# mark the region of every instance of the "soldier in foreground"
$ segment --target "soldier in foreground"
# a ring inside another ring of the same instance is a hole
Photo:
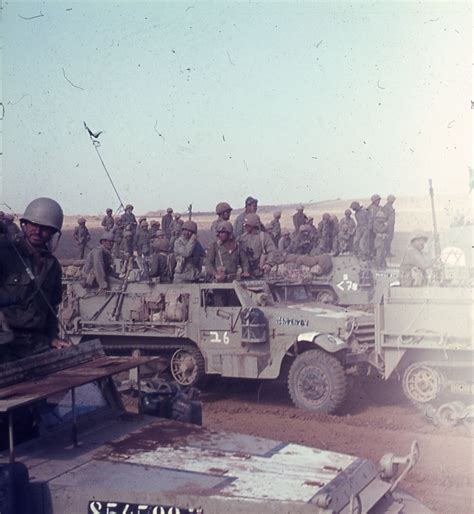
[[[212,242],[208,248],[205,263],[206,271],[214,282],[231,282],[237,278],[239,267],[242,271],[241,278],[248,278],[249,274],[248,270],[249,266],[247,257],[240,244],[233,238],[233,229],[232,224],[228,221],[221,221],[217,227],[217,236],[216,241]]]
[[[249,273],[252,278],[260,278],[266,273],[270,271],[274,252],[276,251],[276,247],[270,235],[261,230],[261,221],[258,215],[254,213],[249,213],[245,218],[244,223],[245,233],[239,238],[239,242],[248,259],[249,265]]]
[[[423,251],[428,238],[426,235],[419,233],[415,233],[411,238],[407,249],[400,265],[400,285],[403,287],[419,287],[427,285],[427,270],[433,265],[433,261],[426,256]]]
[[[101,225],[103,227],[105,231],[110,231],[114,228],[115,221],[112,215],[112,209],[107,207],[106,211],[106,215],[102,218]]]
[[[118,279],[118,274],[114,271],[113,264],[113,260],[111,252],[114,242],[113,233],[105,231],[102,235],[98,246],[92,249],[87,256],[82,272],[82,283],[85,288],[97,288],[99,294],[111,288],[111,285],[122,283]]]
[[[173,248],[176,264],[173,281],[177,283],[195,282],[200,277],[203,259],[205,254],[204,250],[197,239],[197,225],[194,221],[189,220],[184,222],[181,235],[175,240]]]
[[[1,345],[0,363],[8,362],[54,349],[69,346],[67,342],[59,338],[58,332],[57,308],[62,299],[61,268],[51,249],[51,242],[54,234],[60,234],[63,221],[63,213],[59,203],[49,198],[37,198],[29,204],[20,220],[23,237],[19,242],[7,241],[0,242],[0,296],[11,298],[10,305],[2,307],[2,312],[14,339],[9,343]]]
[[[217,235],[217,227],[219,223],[224,222],[229,222],[232,210],[231,206],[226,202],[219,202],[216,206],[215,211],[217,215],[217,219],[213,221],[211,225],[210,230],[213,235]]]
[[[86,225],[86,218],[80,217],[77,221],[78,225],[75,227],[73,235],[75,241],[77,245],[79,250],[78,257],[80,259],[84,259],[85,251],[89,246],[89,242],[91,238],[89,231]]]
[[[245,210],[237,218],[234,223],[234,234],[237,239],[244,233],[244,225],[245,219],[248,214],[256,214],[258,207],[258,200],[250,196],[245,199]]]

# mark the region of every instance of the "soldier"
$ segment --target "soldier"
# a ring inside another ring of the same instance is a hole
[[[234,237],[239,238],[244,232],[244,225],[245,219],[248,214],[253,214],[257,212],[258,206],[258,200],[250,196],[245,199],[245,210],[237,218],[234,223]]]
[[[387,225],[388,223],[386,243],[387,247],[387,257],[394,257],[394,254],[392,252],[391,247],[394,235],[394,231],[396,212],[393,206],[396,199],[394,195],[388,195],[386,204],[382,208],[387,218]]]
[[[307,225],[311,228],[310,229],[311,238],[313,242],[313,247],[317,246],[319,242],[319,234],[318,230],[314,225],[314,218],[309,216]]]
[[[415,233],[411,238],[407,249],[400,265],[400,285],[403,287],[419,287],[427,285],[427,270],[433,265],[433,261],[431,260],[423,253],[424,247],[429,237],[421,233]]]
[[[22,232],[19,228],[14,221],[15,217],[13,214],[5,214],[4,217],[3,227],[7,239],[11,241],[18,241],[22,236]]]
[[[111,232],[106,231],[100,236],[99,245],[91,250],[87,256],[82,272],[82,283],[85,288],[98,288],[98,294],[110,289],[111,285],[122,283],[118,279],[118,275],[113,268],[113,261],[111,252],[114,242],[114,238]]]
[[[181,214],[176,212],[174,214],[174,218],[171,223],[170,227],[170,231],[171,235],[170,242],[172,246],[174,245],[174,241],[181,235],[182,229],[184,222],[181,218]]]
[[[122,215],[121,217],[124,228],[131,230],[134,234],[137,226],[137,221],[135,216],[133,212],[134,206],[128,203],[125,207],[125,211]]]
[[[332,215],[331,218],[331,250],[333,255],[336,256],[339,254],[339,221],[336,215]]]
[[[136,232],[135,232],[133,245],[135,250],[137,251],[138,256],[146,257],[150,255],[150,235],[146,219],[142,219],[140,222]]]
[[[105,231],[112,231],[113,228],[115,223],[114,219],[112,215],[112,209],[107,207],[106,211],[106,215],[102,218],[101,225],[103,227]]]
[[[273,254],[277,249],[270,235],[261,230],[261,222],[259,216],[254,213],[248,213],[244,220],[244,225],[245,233],[238,239],[247,257],[249,264],[249,272],[251,277],[255,278],[259,278],[270,271],[273,258]]]
[[[290,232],[287,228],[283,228],[281,232],[281,236],[279,241],[278,244],[278,251],[285,252],[289,252],[290,247],[292,242]]]
[[[368,215],[368,226],[369,230],[368,235],[368,244],[369,256],[372,257],[375,255],[375,248],[374,244],[375,240],[375,233],[373,229],[374,222],[376,213],[382,209],[380,205],[381,198],[379,194],[375,194],[371,196],[371,203],[367,209]]]
[[[152,240],[152,253],[150,261],[150,277],[159,277],[160,283],[171,283],[173,280],[173,269],[175,265],[174,255],[172,251],[170,243],[166,236],[165,232],[159,229]]]
[[[296,212],[293,216],[293,222],[295,230],[295,234],[298,234],[300,226],[305,225],[308,223],[308,218],[304,213],[304,207],[303,205],[299,205],[296,210]]]
[[[387,267],[386,260],[386,245],[387,231],[388,225],[386,216],[382,209],[381,209],[375,214],[375,218],[373,224],[373,231],[375,235],[374,243],[375,257],[375,265],[377,269],[384,269]]]
[[[309,225],[305,224],[300,226],[298,234],[295,235],[289,250],[289,253],[304,255],[309,255],[313,248],[313,241],[311,235],[311,229]]]
[[[167,212],[166,214],[162,216],[161,225],[162,230],[164,231],[168,240],[171,238],[171,224],[173,220],[173,209],[170,207],[167,208]]]
[[[91,238],[88,228],[86,226],[86,220],[84,217],[80,217],[77,221],[78,225],[75,227],[73,235],[75,241],[79,249],[79,259],[83,259],[85,252],[86,248],[89,248],[89,242]]]
[[[204,250],[197,239],[197,224],[190,220],[184,222],[181,234],[176,240],[173,247],[176,264],[174,275],[173,282],[178,283],[195,282],[200,277],[203,259],[205,254]]]
[[[13,336],[13,341],[1,345],[0,358],[1,364],[43,352],[53,348],[69,347],[69,343],[59,338],[58,331],[57,309],[62,299],[61,268],[57,260],[51,252],[51,241],[55,233],[60,235],[63,221],[63,213],[59,203],[49,198],[37,198],[29,204],[20,220],[23,237],[18,241],[0,241],[0,297],[12,299],[2,306],[2,312]]]
[[[359,202],[355,201],[351,203],[350,208],[354,211],[357,224],[354,238],[353,247],[355,254],[364,259],[368,259],[368,213],[366,209],[361,206]]]
[[[282,215],[281,211],[275,211],[273,214],[273,218],[269,225],[267,232],[271,235],[276,246],[278,246],[279,241],[281,236],[281,226],[280,222],[281,216]]]
[[[210,229],[212,235],[217,235],[217,226],[220,222],[225,221],[229,221],[232,210],[231,206],[226,202],[221,202],[216,205],[215,211],[217,215],[217,219],[212,222]]]
[[[113,228],[111,231],[114,237],[114,243],[113,247],[112,254],[114,258],[120,258],[120,246],[122,242],[124,235],[124,228],[123,223],[120,217],[116,217],[114,221],[115,223]]]
[[[319,249],[321,253],[329,253],[332,251],[333,241],[333,225],[330,213],[324,213],[321,220],[318,225],[318,231],[320,235],[320,242]]]
[[[243,278],[249,277],[248,266],[248,259],[240,244],[233,238],[233,229],[232,224],[228,221],[221,221],[217,227],[217,237],[216,241],[212,242],[208,248],[205,263],[206,271],[212,278],[215,282],[231,282],[237,278],[239,267],[242,271],[240,276]]]
[[[134,234],[130,229],[126,229],[123,233],[123,238],[120,244],[119,251],[120,258],[123,263],[127,262],[133,255],[134,249]]]
[[[156,237],[157,232],[160,230],[160,222],[156,220],[151,220],[150,225],[150,237],[152,240],[155,236]]]
[[[356,231],[356,225],[355,221],[351,217],[352,212],[350,209],[346,209],[344,213],[345,217],[340,220],[339,225],[339,233],[338,237],[339,245],[339,249],[340,253],[347,253],[353,251],[353,244],[354,238]]]

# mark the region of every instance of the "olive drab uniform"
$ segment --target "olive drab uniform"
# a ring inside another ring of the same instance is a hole
[[[368,253],[371,258],[375,255],[375,236],[376,234],[374,230],[374,223],[377,212],[383,208],[377,204],[372,202],[367,208],[368,216]]]
[[[121,219],[122,223],[124,227],[125,228],[129,228],[127,229],[131,230],[134,234],[137,226],[137,223],[136,218],[132,211],[128,210],[127,210],[122,214]]]
[[[311,235],[311,231],[309,230],[309,226],[303,224],[300,228],[299,233],[294,235],[294,237],[288,250],[290,253],[302,255],[309,255],[312,251],[314,247],[314,243]],[[302,230],[302,227],[308,227],[308,230]]]
[[[174,218],[171,223],[169,229],[170,227],[170,240],[172,245],[173,245],[175,240],[180,237],[184,222],[181,218]]]
[[[90,239],[91,239],[89,231],[85,224],[81,224],[76,226],[74,230],[73,236],[79,249],[79,260],[84,258],[85,251],[88,246]]]
[[[298,233],[299,231],[300,226],[304,225],[308,223],[308,218],[304,213],[303,211],[297,211],[293,216],[293,224],[295,229],[295,233]]]
[[[386,258],[386,248],[387,228],[387,224],[386,217],[381,210],[375,217],[373,224],[373,230],[375,237],[374,236],[375,266],[379,269],[384,269],[387,267]]]
[[[223,243],[219,240],[215,241],[208,247],[205,261],[206,273],[211,276],[213,280],[220,282],[231,282],[237,278],[239,268],[244,272],[249,272],[249,265],[246,253],[235,239],[232,238]]]
[[[267,263],[272,265],[273,254],[276,250],[276,247],[270,235],[264,232],[260,231],[255,234],[245,233],[239,238],[239,242],[248,259],[250,275],[254,278],[260,278],[263,274],[263,266]]]
[[[116,282],[111,279],[117,279],[118,275],[113,268],[113,259],[111,253],[101,246],[99,245],[90,251],[87,257],[82,270],[82,283],[84,287],[92,288],[109,289],[112,282]]]
[[[290,237],[281,237],[278,243],[278,251],[283,252],[289,252],[291,247],[292,241]]]
[[[394,232],[396,212],[393,206],[393,202],[388,202],[381,208],[385,214],[387,218],[387,237],[386,239],[387,255],[391,256],[392,252],[391,247],[394,236]]]
[[[61,268],[57,260],[46,248],[39,252],[32,252],[25,242],[10,243],[3,241],[0,245],[0,297],[9,298],[15,301],[2,307],[2,312],[9,328],[13,333],[13,341],[0,346],[0,363],[7,362],[50,350],[52,341],[58,337],[58,320],[44,299],[42,292],[46,296],[53,310],[56,310],[62,299]],[[31,279],[17,253],[18,252],[35,278]]]
[[[269,229],[268,231],[271,236],[272,236],[276,246],[277,245],[278,245],[281,235],[281,226],[280,221],[278,218],[274,218],[270,221],[269,225]]]
[[[356,231],[356,224],[354,220],[350,217],[345,217],[340,220],[339,225],[339,233],[338,237],[339,245],[339,251],[342,253],[353,252],[353,246],[354,238]]]
[[[120,248],[124,235],[124,228],[122,224],[118,225],[119,224],[116,224],[111,231],[114,236],[114,243],[112,251],[112,254],[114,258],[120,258]]]
[[[136,250],[138,255],[146,257],[150,255],[151,250],[150,233],[148,228],[141,227],[139,226],[136,231],[134,236],[133,245],[134,250]]]
[[[353,245],[354,251],[358,256],[364,259],[368,258],[368,233],[369,229],[368,220],[368,212],[364,207],[360,207],[355,213],[356,222],[357,222]]]
[[[198,240],[194,237],[187,239],[182,235],[176,239],[173,246],[173,251],[176,261],[176,266],[174,272],[173,282],[177,283],[194,282],[200,277],[205,252]]]
[[[112,231],[113,228],[115,223],[114,219],[112,215],[106,215],[102,218],[101,225],[105,231]]]
[[[400,285],[403,287],[420,287],[427,284],[427,269],[431,267],[432,262],[422,251],[417,249],[410,243],[401,262],[400,269]]]
[[[161,224],[161,228],[165,233],[167,238],[170,239],[171,237],[171,224],[173,220],[173,218],[172,214],[168,213],[162,216]]]
[[[150,264],[149,268],[150,272],[150,277],[159,277],[161,283],[171,283],[173,280],[173,270],[175,266],[175,258],[172,252],[170,243],[166,237],[161,238],[156,238],[152,244],[152,254],[150,260]]]
[[[319,222],[318,227],[318,231],[320,235],[320,249],[321,253],[331,253],[333,246],[333,223],[331,219],[326,218],[322,217],[324,218]]]

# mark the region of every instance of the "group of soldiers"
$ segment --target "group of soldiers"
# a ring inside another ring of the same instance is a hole
[[[161,282],[191,282],[204,278],[221,282],[231,281],[237,278],[259,278],[268,272],[275,263],[282,262],[282,255],[291,254],[315,256],[334,255],[353,252],[363,259],[372,259],[376,267],[382,269],[386,266],[386,256],[390,255],[395,223],[394,195],[389,195],[386,203],[382,208],[380,195],[373,195],[369,206],[365,208],[358,202],[352,202],[340,221],[336,216],[325,212],[316,227],[313,219],[304,213],[304,206],[298,206],[293,217],[293,231],[281,227],[281,211],[274,212],[272,221],[265,226],[257,213],[259,200],[250,196],[246,198],[243,212],[231,222],[232,207],[226,202],[218,202],[215,210],[217,217],[210,226],[212,240],[206,251],[199,241],[197,224],[191,220],[184,220],[170,206],[160,220],[148,222],[145,216],[137,220],[133,212],[133,205],[126,205],[123,214],[114,218],[111,209],[107,209],[101,223],[104,231],[100,238],[100,244],[88,254],[83,269],[83,281],[86,286],[107,289],[111,281],[119,277],[123,278],[134,264],[142,271],[145,278],[159,277]],[[90,237],[84,218],[80,218],[73,234],[79,248],[79,257],[83,259]],[[120,267],[114,266],[114,260],[120,260]]]
[[[14,241],[18,240],[21,236],[21,230],[15,222],[15,214],[6,213],[0,210],[0,240],[7,240]]]

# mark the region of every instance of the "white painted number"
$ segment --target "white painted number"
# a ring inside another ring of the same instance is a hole
[[[229,344],[230,340],[229,336],[227,331],[224,331],[221,338],[220,332],[215,331],[210,331],[210,342],[213,343],[223,343],[227,345]]]

